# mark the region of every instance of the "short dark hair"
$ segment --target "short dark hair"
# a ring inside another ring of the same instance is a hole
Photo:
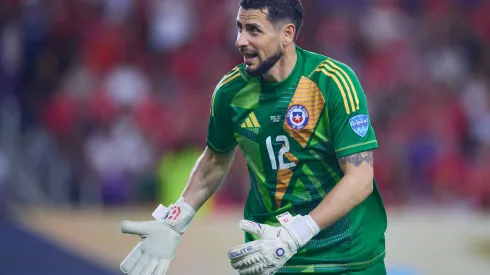
[[[258,10],[267,9],[268,11],[268,18],[271,23],[274,24],[285,21],[294,25],[296,29],[295,38],[296,40],[303,23],[303,7],[300,0],[240,0],[240,7],[244,9],[260,9]]]

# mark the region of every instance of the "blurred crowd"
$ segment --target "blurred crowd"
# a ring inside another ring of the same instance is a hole
[[[204,148],[211,94],[220,78],[242,60],[235,47],[237,0],[2,0],[0,4],[0,93],[14,96],[20,104],[23,134],[35,127],[46,130],[66,157],[76,179],[89,177],[88,181],[74,181],[73,186],[90,183],[108,191],[120,203],[157,199],[152,195],[158,187],[175,183],[162,181],[158,167],[166,156],[194,148],[199,151]],[[478,207],[490,206],[490,15],[490,1],[480,0],[304,0],[306,19],[298,43],[302,48],[322,53],[347,64],[356,72],[367,95],[372,120],[380,147],[375,153],[375,173],[379,187],[387,204],[434,202],[445,204],[463,204]],[[239,156],[217,198],[222,203],[242,203],[248,189],[248,181],[243,159]]]

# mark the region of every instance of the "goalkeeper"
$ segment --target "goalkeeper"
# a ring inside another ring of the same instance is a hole
[[[121,263],[121,269],[128,274],[165,274],[184,232],[198,209],[215,193],[232,163],[236,146],[240,147],[247,161],[250,178],[250,189],[244,211],[244,220],[238,225],[245,233],[245,243],[232,248],[227,252],[232,266],[241,275],[299,274],[310,273],[373,275],[386,275],[384,262],[387,219],[383,203],[373,176],[373,150],[379,147],[371,124],[365,94],[354,72],[346,65],[328,57],[301,49],[295,44],[303,19],[303,9],[299,0],[241,0],[236,22],[238,34],[236,44],[245,61],[233,69],[218,83],[212,98],[206,149],[196,163],[186,187],[178,201],[168,209],[160,205],[153,215],[158,221],[122,223],[122,232],[140,235],[142,240]]]

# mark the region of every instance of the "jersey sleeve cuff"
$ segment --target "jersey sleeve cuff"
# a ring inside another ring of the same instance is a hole
[[[350,155],[362,152],[371,150],[376,149],[378,148],[378,144],[377,140],[373,140],[365,142],[351,145],[340,148],[335,150],[335,151],[337,158],[341,158]]]
[[[220,154],[224,154],[229,152],[235,148],[237,144],[237,143],[234,144],[228,148],[223,149],[219,149],[215,146],[207,139],[206,140],[206,145],[215,153]]]

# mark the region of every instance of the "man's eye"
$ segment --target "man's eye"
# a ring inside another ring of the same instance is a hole
[[[259,32],[258,28],[254,27],[250,27],[249,30],[250,32],[255,33]]]

